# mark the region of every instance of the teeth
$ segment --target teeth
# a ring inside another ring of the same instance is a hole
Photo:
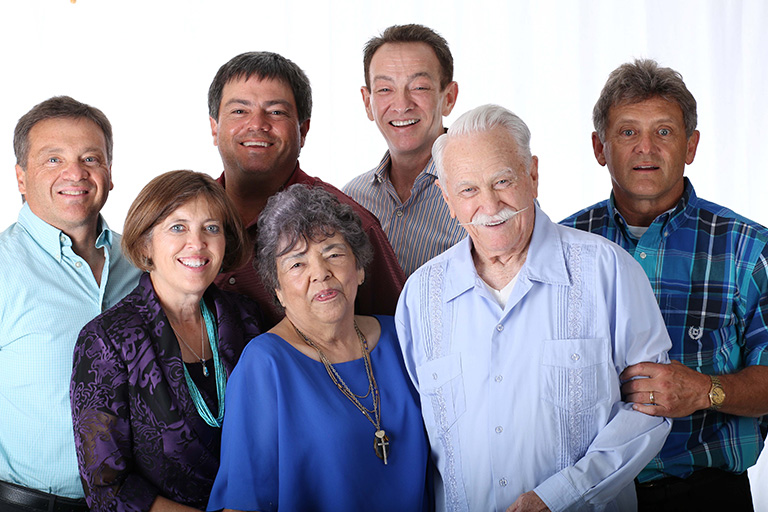
[[[412,120],[400,121],[392,121],[391,123],[393,126],[400,127],[411,125],[416,123],[419,121],[416,119],[410,119]]]
[[[179,260],[183,265],[194,268],[198,268],[203,266],[207,263],[207,259],[200,259],[194,258],[196,259],[181,259]]]
[[[270,144],[266,142],[255,142],[247,141],[249,142],[244,142],[241,144],[247,147],[268,147]]]
[[[63,195],[68,195],[72,196],[83,195],[87,193],[86,191],[61,191],[60,193]]]

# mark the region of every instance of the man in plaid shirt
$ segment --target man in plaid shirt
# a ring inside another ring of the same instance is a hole
[[[622,373],[624,398],[641,412],[675,418],[672,431],[661,451],[637,477],[639,510],[753,510],[746,469],[755,463],[763,445],[766,424],[759,421],[768,411],[768,229],[725,208],[697,197],[690,181],[684,177],[684,166],[693,162],[698,142],[696,102],[679,74],[648,59],[622,65],[612,72],[592,113],[596,131],[591,136],[597,162],[609,169],[613,189],[610,199],[584,209],[561,223],[605,236],[629,251],[647,272],[672,340],[671,364],[639,363]]]

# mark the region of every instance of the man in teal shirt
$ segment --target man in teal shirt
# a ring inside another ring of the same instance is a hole
[[[0,234],[0,257],[5,264],[4,283],[0,291],[0,410],[4,413],[0,428],[0,511],[87,511],[75,453],[69,397],[73,349],[79,331],[86,323],[126,295],[138,283],[139,271],[122,256],[119,235],[111,231],[99,213],[111,189],[112,129],[107,117],[99,110],[62,95],[40,103],[20,119],[13,134],[18,188],[25,200],[16,223]]]

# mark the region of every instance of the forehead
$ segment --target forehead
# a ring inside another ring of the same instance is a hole
[[[296,104],[294,95],[290,85],[281,79],[271,78],[260,78],[255,74],[247,78],[241,77],[230,80],[225,85],[222,91],[221,105],[233,100],[254,100],[260,102],[265,101],[269,101],[273,102],[278,101],[283,102],[295,108]]]
[[[669,101],[661,97],[654,97],[635,102],[625,102],[614,105],[609,110],[609,123],[633,121],[644,122],[660,121],[673,122],[683,125],[684,122],[682,109],[677,103]]]
[[[335,244],[342,244],[348,246],[344,237],[337,231],[332,231],[332,228],[319,226],[310,233],[301,233],[295,241],[291,239],[289,233],[283,233],[280,237],[277,245],[278,249],[278,259],[299,253],[304,253],[314,249],[321,250],[330,245]],[[332,232],[331,236],[327,236],[329,232]],[[293,242],[292,246],[288,247],[291,242]]]
[[[50,118],[38,122],[30,129],[29,138],[30,154],[47,149],[67,149],[88,150],[99,149],[106,155],[106,141],[103,131],[96,123],[86,118]]]
[[[449,139],[444,151],[443,160],[443,165],[446,177],[454,179],[466,179],[469,175],[494,174],[505,169],[511,169],[515,172],[519,170],[524,170],[525,162],[519,155],[516,141],[507,131],[499,127],[488,131],[459,136]]]
[[[375,52],[371,60],[370,71],[371,78],[375,79],[379,75],[387,75],[399,73],[413,74],[426,72],[436,78],[440,73],[440,64],[434,51],[428,44],[421,42],[407,42],[403,43],[385,43]]]

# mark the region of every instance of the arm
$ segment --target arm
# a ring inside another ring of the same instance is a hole
[[[128,371],[121,357],[99,324],[97,319],[84,328],[79,337],[74,354],[74,365],[70,393],[76,448],[80,473],[88,505],[93,511],[108,510],[150,510],[158,492],[156,488],[133,471],[133,455],[128,397]]]
[[[622,492],[632,486],[632,481],[652,458],[660,451],[671,428],[671,419],[648,416],[632,409],[631,405],[621,401],[618,375],[625,367],[645,360],[660,364],[668,361],[667,352],[671,343],[649,282],[636,262],[620,255],[615,270],[611,272],[603,271],[607,313],[612,319],[610,336],[612,349],[610,396],[613,403],[606,418],[592,428],[597,431],[581,458],[544,481],[533,490],[551,510],[574,510],[586,504],[594,506],[614,502],[628,507],[629,492]]]
[[[685,417],[696,411],[710,408],[709,392],[712,384],[709,376],[698,372],[676,361],[669,365],[661,365],[650,363],[641,363],[628,367],[621,375],[622,381],[635,377],[648,377],[627,381],[621,388],[627,402],[634,402],[634,409],[652,416]],[[749,366],[735,373],[719,376],[726,398],[719,412],[740,416],[759,417],[768,414],[768,366]],[[650,404],[650,394],[653,390],[655,405]]]

